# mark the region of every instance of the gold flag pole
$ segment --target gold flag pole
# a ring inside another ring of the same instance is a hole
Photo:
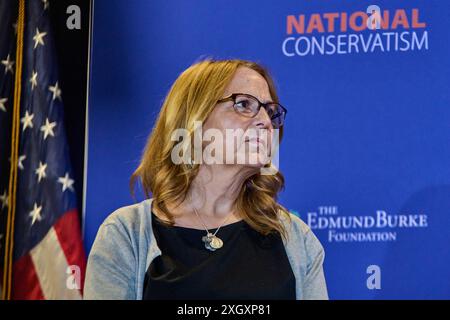
[[[6,231],[4,268],[3,281],[2,300],[11,300],[12,278],[13,245],[14,241],[14,225],[16,205],[16,194],[17,184],[19,136],[20,120],[20,108],[21,88],[23,49],[24,27],[25,4],[25,0],[19,0],[19,8],[17,26],[16,66],[14,94],[12,126],[11,145],[11,159],[8,194],[10,199],[8,207]]]

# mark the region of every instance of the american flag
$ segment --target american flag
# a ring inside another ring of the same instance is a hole
[[[86,259],[81,238],[79,218],[74,187],[75,182],[71,168],[64,124],[63,94],[58,76],[57,61],[50,22],[49,11],[50,2],[46,0],[0,0],[0,183],[0,220],[1,286],[3,297],[13,299],[81,299]],[[21,84],[20,113],[18,149],[16,153],[18,162],[11,163],[12,131],[14,96],[14,85],[16,76]],[[14,204],[9,189],[11,165],[17,166],[17,180]],[[10,222],[10,232],[7,231],[8,216],[15,204],[14,220]],[[9,279],[5,261],[12,258],[12,273]],[[16,42],[23,35],[23,49],[19,51]],[[22,25],[18,13],[21,7],[24,13]],[[8,279],[11,284],[8,296]],[[7,244],[12,250],[7,251]]]

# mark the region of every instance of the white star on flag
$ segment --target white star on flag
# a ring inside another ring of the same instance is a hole
[[[68,173],[66,173],[64,177],[60,177],[58,178],[58,182],[62,184],[62,190],[63,192],[67,189],[74,191],[73,187],[74,181],[72,178],[71,180]]]
[[[15,34],[16,35],[17,35],[17,31],[18,23],[16,22],[17,23],[13,23],[13,27]]]
[[[21,155],[20,157],[19,155],[18,162],[18,167],[21,171],[22,170],[24,169],[22,161],[26,159],[26,155]],[[11,157],[10,158],[9,156],[8,161],[11,162]]]
[[[8,198],[6,190],[5,190],[3,194],[0,196],[0,200],[2,203],[2,210],[3,208],[8,206]]]
[[[23,131],[25,131],[27,127],[32,128],[33,128],[33,124],[32,120],[34,116],[34,114],[30,114],[29,115],[28,110],[26,110],[26,113],[22,119],[21,117],[21,122],[23,125]]]
[[[58,85],[58,82],[55,82],[57,83],[53,86],[49,86],[49,90],[53,93],[53,99],[51,100],[55,100],[57,97],[60,101],[61,99],[61,91]]]
[[[33,210],[30,212],[29,216],[32,217],[32,221],[31,225],[35,225],[34,224],[36,220],[40,221],[42,218],[40,213],[42,209],[42,206],[37,206],[36,202],[35,201]]]
[[[21,171],[22,170],[24,169],[23,162],[22,164],[23,160],[27,159],[26,158],[26,155],[21,155],[20,157],[19,155],[18,162],[18,167]]]
[[[32,90],[34,90],[34,87],[38,86],[37,85],[37,77],[38,73],[34,71],[32,71],[32,76],[29,81],[30,81],[30,82],[32,86]]]
[[[42,178],[44,178],[46,177],[46,173],[45,171],[47,167],[47,164],[44,163],[44,165],[40,160],[39,165],[39,167],[35,170],[35,174],[39,175],[38,176],[38,182],[40,182]]]
[[[13,69],[14,61],[10,60],[10,56],[9,53],[6,59],[7,60],[2,60],[1,62],[5,67],[5,75],[9,70],[13,75]]]
[[[56,122],[49,122],[48,118],[46,118],[46,122],[44,126],[43,124],[40,129],[40,131],[44,132],[44,139],[45,141],[48,135],[54,137],[54,134],[53,129],[56,125]]]
[[[44,5],[44,10],[45,10],[49,7],[49,3],[48,0],[42,0],[42,2]]]
[[[9,100],[6,98],[0,98],[0,110],[4,111],[5,112],[7,111],[5,105],[5,103]]]
[[[43,38],[47,33],[48,32],[42,32],[40,33],[38,28],[36,28],[36,33],[33,39],[35,42],[34,49],[36,49],[38,45],[40,45],[44,46],[45,44]]]

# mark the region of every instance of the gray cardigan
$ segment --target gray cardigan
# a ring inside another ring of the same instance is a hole
[[[152,260],[161,254],[154,235],[151,220],[151,198],[139,203],[117,209],[103,223],[100,227],[89,255],[84,288],[84,299],[142,299],[144,280],[147,269]],[[324,250],[319,241],[308,226],[297,216],[290,214],[292,222],[291,225],[286,217],[283,221],[288,231],[288,241],[284,241],[286,252],[296,279],[296,299],[328,299],[327,290],[323,270]]]

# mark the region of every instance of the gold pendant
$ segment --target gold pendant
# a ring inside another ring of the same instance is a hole
[[[202,240],[205,244],[205,248],[211,251],[214,251],[221,248],[223,246],[223,242],[221,239],[214,235],[210,233],[206,234],[208,235],[202,237]]]
[[[219,238],[217,236],[213,236],[210,243],[209,244],[212,248],[216,249],[220,249],[223,245],[223,241]]]

